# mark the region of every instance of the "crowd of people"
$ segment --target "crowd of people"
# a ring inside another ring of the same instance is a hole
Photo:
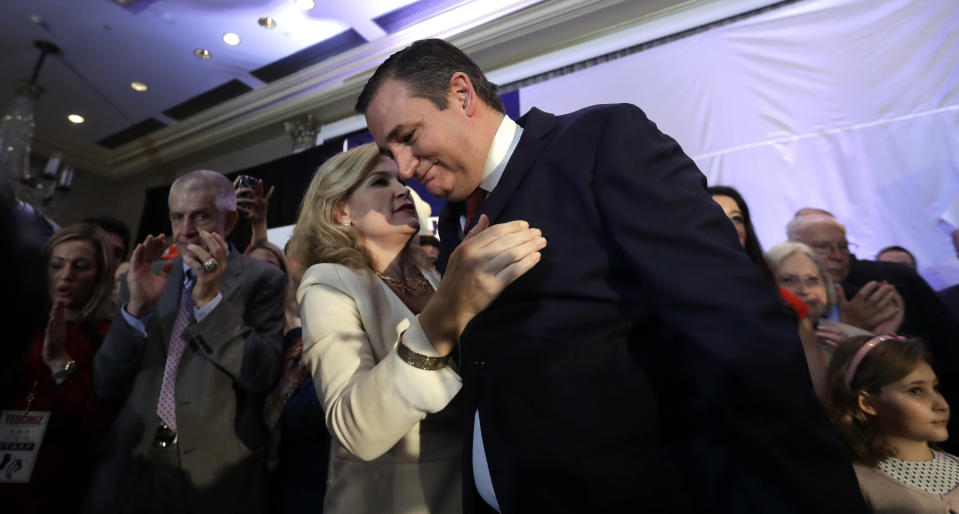
[[[841,220],[819,208],[802,208],[784,227],[784,241],[763,252],[745,198],[730,185],[710,185],[691,160],[634,105],[602,105],[559,116],[534,109],[515,122],[506,116],[495,87],[470,58],[448,42],[420,40],[384,61],[356,101],[375,141],[336,155],[319,167],[304,195],[295,229],[284,249],[268,241],[266,211],[274,189],[207,170],[186,173],[172,184],[168,198],[172,236],[150,235],[131,247],[129,230],[114,218],[91,218],[52,233],[42,251],[48,297],[45,320],[3,367],[2,406],[6,425],[42,419],[44,428],[32,447],[0,433],[0,500],[8,512],[453,513],[516,512],[931,512],[959,512],[959,446],[947,439],[956,426],[946,400],[959,397],[959,307],[955,287],[939,295],[917,274],[915,259],[906,247],[887,247],[873,261],[856,258]],[[406,181],[413,178],[446,202],[436,237],[419,235],[420,217]],[[242,251],[225,240],[240,220],[251,223],[252,239]]]

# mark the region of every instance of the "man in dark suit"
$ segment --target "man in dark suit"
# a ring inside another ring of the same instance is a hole
[[[282,345],[284,277],[274,266],[243,256],[223,240],[238,219],[232,183],[221,174],[204,170],[183,175],[170,188],[169,203],[174,245],[182,258],[155,264],[167,246],[165,236],[150,236],[133,251],[121,310],[95,358],[95,385],[98,395],[123,401],[123,406],[111,430],[88,496],[87,509],[93,512],[264,512],[266,508],[265,426],[262,420],[263,398],[278,376]]]
[[[959,283],[941,290],[937,292],[942,301],[947,307],[952,314],[954,319],[959,320]],[[959,256],[959,229],[951,231],[951,237],[957,256]]]
[[[525,219],[549,240],[536,264],[467,324],[449,323],[461,343],[466,439],[466,511],[535,512],[864,512],[864,507],[848,461],[814,397],[796,331],[775,294],[743,252],[731,223],[706,192],[704,177],[673,140],[659,132],[637,107],[626,105],[597,106],[559,117],[534,109],[516,123],[506,117],[495,87],[466,55],[442,40],[423,40],[395,54],[379,67],[356,103],[379,147],[396,160],[402,178],[415,177],[432,193],[450,200],[440,220],[444,255],[465,250],[489,224]],[[453,251],[465,231],[469,236]]]

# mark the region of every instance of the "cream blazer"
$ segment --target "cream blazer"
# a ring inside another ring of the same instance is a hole
[[[419,354],[437,355],[415,317],[394,292],[368,269],[358,270],[335,264],[324,263],[311,266],[304,275],[296,297],[300,303],[303,329],[303,361],[311,372],[332,441],[330,469],[324,513],[454,513],[462,511],[461,421],[455,404],[449,405],[463,384],[453,367],[433,371],[414,368],[398,358],[396,348],[401,332],[407,345]],[[434,289],[438,284],[438,275],[424,272]]]

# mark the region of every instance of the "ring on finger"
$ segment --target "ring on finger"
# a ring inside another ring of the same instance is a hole
[[[218,263],[215,259],[211,257],[202,263],[202,266],[205,272],[209,273],[213,273],[217,271],[218,267]]]

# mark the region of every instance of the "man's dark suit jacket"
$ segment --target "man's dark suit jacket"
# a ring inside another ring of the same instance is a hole
[[[919,337],[925,341],[933,360],[932,364],[940,381],[940,390],[948,402],[959,402],[959,325],[947,306],[923,278],[907,266],[897,263],[863,260],[850,256],[850,272],[842,286],[847,298],[852,298],[869,281],[886,281],[895,286],[905,304],[905,317],[898,334]],[[940,444],[951,453],[959,453],[959,416],[951,416],[949,423],[950,440]]]
[[[500,180],[482,207],[493,224],[521,218],[540,228],[548,241],[541,261],[469,324],[461,337],[466,437],[466,512],[486,509],[474,488],[469,456],[474,408],[478,409],[493,484],[502,512],[693,512],[766,513],[865,512],[851,465],[814,396],[795,326],[788,320],[775,293],[746,256],[728,219],[705,191],[705,179],[675,141],[659,132],[638,108],[628,105],[595,106],[560,117],[534,109],[518,121],[525,131]],[[453,203],[440,216],[444,263],[459,237],[459,204]]]
[[[190,323],[186,329],[188,342],[178,366],[176,380],[176,404],[179,469],[167,471],[182,477],[182,495],[170,499],[192,512],[260,513],[266,511],[266,429],[263,419],[263,399],[279,375],[284,323],[283,297],[287,278],[272,265],[244,256],[231,247],[220,289],[222,300],[202,321]],[[155,412],[174,322],[179,309],[183,278],[182,260],[177,258],[144,337],[117,315],[94,361],[94,383],[98,396],[123,400],[123,406],[110,431],[88,494],[86,511],[97,513],[149,512],[157,508],[140,503],[144,495],[133,491],[152,491],[157,488],[144,479],[146,465],[161,466],[151,456],[159,419]]]
[[[959,283],[941,290],[937,292],[944,305],[948,308],[954,319],[959,320]]]

